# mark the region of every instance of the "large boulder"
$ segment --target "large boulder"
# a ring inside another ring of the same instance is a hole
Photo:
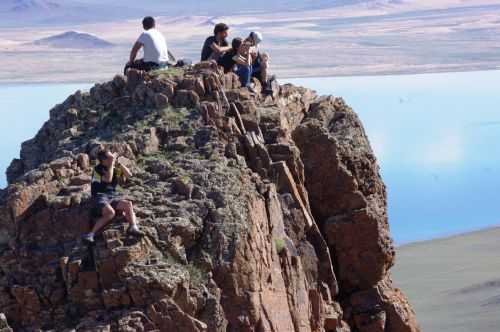
[[[403,294],[392,286],[388,272],[395,259],[387,221],[385,187],[379,175],[377,164],[357,115],[337,98],[319,98],[312,91],[290,85],[273,87],[273,96],[254,95],[240,85],[236,76],[223,73],[214,62],[203,62],[192,67],[149,74],[133,70],[106,83],[96,85],[89,93],[77,92],[51,110],[50,117],[34,138],[22,144],[21,158],[13,161],[8,172],[9,186],[0,192],[0,312],[0,331],[25,330],[230,332],[243,331],[347,332],[352,331],[418,332],[414,314]],[[95,246],[84,245],[79,237],[95,223],[89,191],[96,152],[105,147],[119,154],[135,175],[121,186],[121,195],[132,202],[146,237],[138,239],[127,236],[125,220],[120,213],[96,238]]]

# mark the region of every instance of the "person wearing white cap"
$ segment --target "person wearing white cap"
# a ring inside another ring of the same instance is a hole
[[[252,74],[260,80],[264,87],[266,87],[268,83],[268,78],[269,58],[268,53],[260,52],[258,46],[263,40],[263,34],[257,31],[252,31],[249,35],[244,41],[251,46],[249,51],[251,55],[252,59]]]

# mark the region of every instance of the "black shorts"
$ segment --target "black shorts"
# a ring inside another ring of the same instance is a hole
[[[166,63],[162,63],[158,64],[154,62],[146,62],[142,59],[140,59],[133,62],[134,63],[129,63],[125,66],[124,71],[124,75],[128,75],[127,74],[128,69],[134,69],[142,71],[146,71],[148,72],[154,70],[165,68],[169,65]]]
[[[107,205],[109,204],[113,209],[116,209],[119,202],[123,200],[119,195],[107,194],[97,194],[93,199],[93,204],[92,213],[93,217],[97,218],[101,217],[102,213],[102,209]]]

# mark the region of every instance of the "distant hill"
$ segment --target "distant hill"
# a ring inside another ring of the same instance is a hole
[[[10,11],[14,12],[33,11],[48,10],[60,8],[59,4],[54,2],[43,0],[11,0],[6,3],[12,3],[12,6],[10,7]]]
[[[61,8],[61,4],[54,1],[44,0],[2,0],[0,4],[0,13],[9,13],[14,15],[21,14],[31,12],[36,12],[39,14],[46,12],[52,11]]]
[[[94,35],[86,33],[74,31],[68,31],[63,33],[37,40],[33,42],[34,45],[43,46],[47,46],[57,48],[75,48],[80,49],[99,48],[103,48],[112,47],[113,44]]]
[[[231,13],[252,12],[261,12],[288,11],[327,8],[365,3],[370,4],[385,4],[390,3],[399,2],[402,0],[291,0],[274,0],[276,1],[260,0],[249,1],[245,0],[234,0],[229,2],[218,0],[209,1],[185,0],[181,2],[171,1],[166,1],[159,4],[157,0],[144,0],[140,3],[147,7],[154,8],[157,14],[166,15],[227,15]],[[128,0],[124,0],[120,3],[124,6],[133,7],[137,5],[136,1]],[[94,0],[87,0],[88,3],[99,3]]]
[[[296,10],[317,9],[359,4],[380,5],[399,3],[403,0],[295,0],[291,1],[283,0],[270,1],[264,0],[257,0],[250,2],[246,0],[234,0],[230,2],[218,0],[201,2],[197,0],[171,1],[160,2],[156,0],[144,0],[140,2],[129,0],[116,1],[84,0],[0,0],[0,26],[19,26],[22,22],[23,26],[34,25],[55,26],[63,24],[75,24],[137,18],[147,15],[162,16],[197,15],[229,15],[235,13],[243,13],[258,12],[262,13],[294,11]]]
[[[134,8],[124,5],[117,1],[103,1],[95,2],[72,0],[0,0],[0,27],[56,26],[65,25],[72,25],[86,23],[102,22],[114,20],[129,19],[140,17],[146,14],[144,8]]]
[[[255,0],[250,2],[246,0],[234,0],[229,2],[220,0],[206,1],[193,0],[173,1],[143,0],[139,2],[130,0],[111,0],[105,1],[97,0],[0,0],[0,27],[37,26],[56,26],[61,25],[115,21],[119,20],[139,18],[146,15],[161,16],[183,16],[188,15],[227,16],[232,14],[251,13],[283,13],[290,11],[315,10],[348,6],[353,10],[381,9],[391,7],[397,7],[402,11],[413,11],[420,6],[425,9],[429,6],[441,6],[442,3],[446,5],[475,6],[479,0],[322,0]]]

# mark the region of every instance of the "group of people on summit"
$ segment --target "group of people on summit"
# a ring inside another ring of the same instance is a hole
[[[95,222],[92,231],[83,235],[83,240],[88,243],[94,243],[96,234],[104,228],[116,216],[123,216],[129,224],[127,235],[138,237],[145,235],[139,228],[132,202],[123,198],[117,191],[117,186],[123,181],[132,176],[131,171],[122,163],[118,160],[118,156],[107,149],[103,149],[97,153],[98,164],[94,169],[92,177],[91,192],[94,203],[92,211]],[[251,91],[255,92],[252,80],[255,77],[261,82],[265,92],[271,80],[268,76],[269,55],[259,50],[259,45],[263,39],[261,32],[252,32],[244,39],[236,37],[232,40],[231,45],[227,42],[229,27],[223,23],[215,24],[213,35],[206,39],[201,50],[201,61],[214,61],[223,68],[225,73],[232,72],[237,74],[242,85]],[[179,64],[174,63],[174,58],[168,50],[165,38],[161,32],[156,29],[156,23],[153,17],[145,17],[142,22],[144,30],[132,47],[129,60],[125,68],[125,73],[131,68],[144,71],[159,69]],[[141,48],[144,55],[142,59],[136,59]]]
[[[253,91],[252,77],[256,77],[266,88],[268,81],[268,66],[269,56],[265,53],[259,51],[259,45],[263,39],[261,32],[252,31],[246,39],[236,37],[232,41],[230,46],[227,41],[229,27],[223,23],[215,25],[213,36],[208,37],[205,41],[201,53],[201,61],[213,60],[223,67],[225,72],[235,72],[239,77],[242,86],[246,87]]]
[[[253,93],[254,89],[252,82],[253,77],[257,78],[262,84],[265,92],[270,79],[268,75],[269,58],[268,54],[259,50],[259,45],[263,39],[262,33],[253,30],[245,39],[237,37],[232,40],[230,45],[227,40],[229,33],[229,26],[223,23],[217,23],[214,28],[213,34],[206,39],[202,47],[201,54],[201,61],[215,61],[219,66],[223,67],[225,72],[235,72],[238,76],[243,87],[248,87]],[[174,58],[168,50],[166,41],[164,36],[156,27],[155,19],[151,17],[145,17],[142,23],[144,30],[132,47],[129,60],[125,68],[125,72],[130,68],[147,71],[163,68],[176,65]],[[144,55],[142,59],[137,60],[138,53],[142,48]]]

